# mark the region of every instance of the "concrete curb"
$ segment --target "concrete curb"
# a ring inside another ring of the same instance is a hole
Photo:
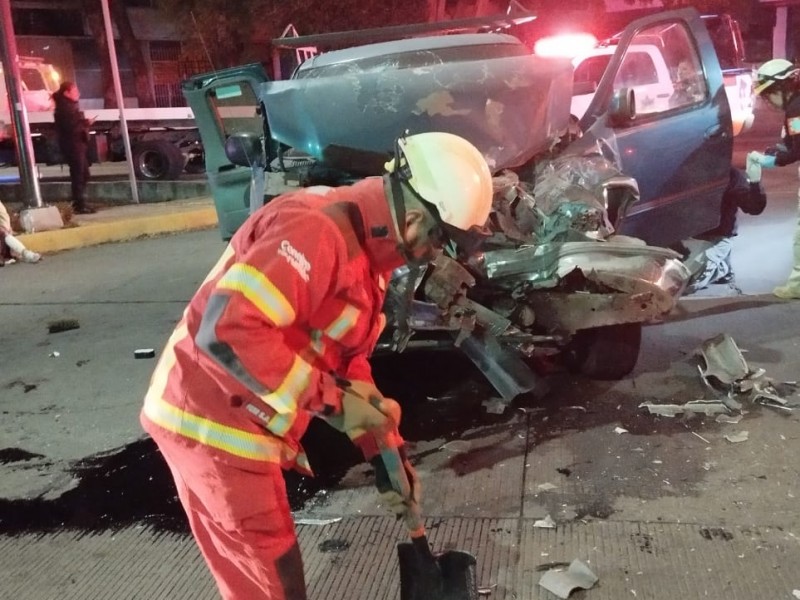
[[[30,249],[40,253],[49,253],[112,242],[126,241],[143,236],[202,229],[215,227],[218,222],[216,212],[213,205],[165,214],[130,216],[117,220],[102,222],[84,222],[75,227],[58,230],[19,235],[18,238]]]

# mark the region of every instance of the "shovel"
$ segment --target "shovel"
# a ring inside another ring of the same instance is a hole
[[[472,555],[464,551],[451,550],[435,556],[430,549],[421,516],[416,509],[416,523],[409,524],[412,541],[399,543],[397,547],[400,570],[401,600],[478,600],[478,591],[476,577],[476,558]],[[385,465],[392,487],[405,498],[412,498],[411,486],[404,468],[390,468],[394,465],[402,465],[402,459],[399,448],[381,445],[379,453]]]
[[[449,550],[435,557],[428,544],[425,534],[412,538],[411,542],[399,543],[397,547],[400,570],[401,600],[478,600],[478,591],[476,579],[476,558],[468,552]]]

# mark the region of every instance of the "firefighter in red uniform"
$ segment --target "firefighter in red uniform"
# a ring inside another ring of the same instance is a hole
[[[424,264],[435,257],[449,238],[455,240],[481,228],[489,217],[492,195],[491,175],[482,154],[466,140],[448,133],[425,133],[398,139],[395,159],[386,165],[387,174],[340,188],[311,188],[279,196],[244,222],[194,297],[167,343],[153,375],[141,415],[142,426],[156,442],[170,468],[194,536],[225,600],[305,600],[306,594],[303,568],[281,469],[311,470],[299,442],[312,416],[320,417],[349,436],[376,467],[376,480],[391,480],[395,468],[411,483],[404,495],[378,485],[384,503],[413,530],[420,525],[418,479],[405,456],[399,431],[399,407],[375,388],[368,359],[384,323],[381,311],[390,272],[403,264]],[[380,462],[380,449],[391,445],[403,460]]]

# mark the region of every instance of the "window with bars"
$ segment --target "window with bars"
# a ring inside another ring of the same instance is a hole
[[[181,82],[194,74],[208,70],[206,61],[198,60],[193,57],[187,57],[180,42],[168,41],[152,41],[150,45],[150,59],[152,71],[155,101],[156,106],[163,107],[185,106],[186,102],[181,91]]]

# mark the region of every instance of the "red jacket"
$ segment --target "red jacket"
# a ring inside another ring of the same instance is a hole
[[[246,221],[196,293],[165,348],[151,380],[141,418],[143,426],[150,434],[179,436],[186,444],[199,445],[219,459],[254,471],[266,461],[310,471],[299,441],[312,416],[338,413],[341,409],[341,392],[335,378],[372,381],[368,359],[383,326],[382,305],[391,271],[405,262],[398,252],[395,228],[380,178],[369,178],[350,187],[301,190],[275,199]]]

